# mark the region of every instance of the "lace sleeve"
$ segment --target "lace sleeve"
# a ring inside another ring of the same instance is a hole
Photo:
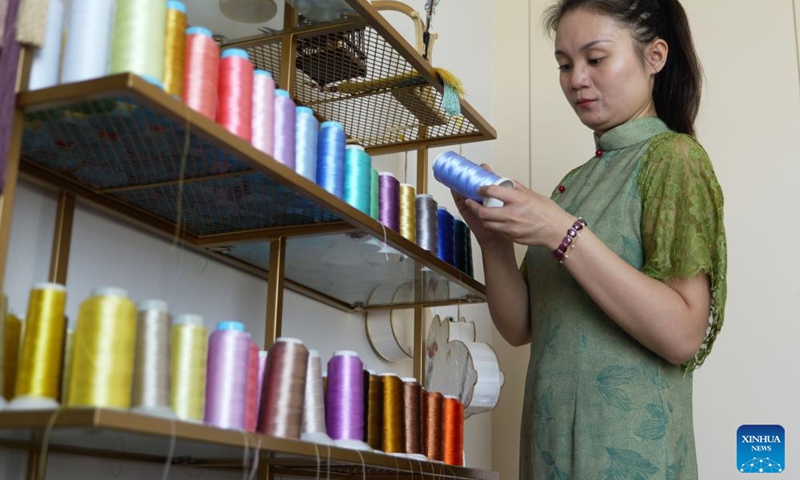
[[[662,281],[693,277],[702,271],[708,275],[711,285],[711,312],[704,341],[694,358],[682,366],[687,371],[692,371],[701,365],[710,352],[715,339],[723,324],[726,293],[727,250],[723,216],[723,195],[710,161],[704,149],[691,137],[670,132],[654,138],[642,163],[639,179],[639,190],[642,200],[642,236],[645,258],[643,273]]]

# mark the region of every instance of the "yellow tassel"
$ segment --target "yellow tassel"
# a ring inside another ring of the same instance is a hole
[[[440,78],[445,85],[448,85],[453,88],[460,98],[463,98],[465,95],[465,90],[462,81],[458,78],[451,72],[442,68],[434,68],[434,70]]]

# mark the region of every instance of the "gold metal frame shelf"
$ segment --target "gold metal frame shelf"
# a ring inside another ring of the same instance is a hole
[[[169,238],[176,234],[176,224],[180,237],[190,245],[265,278],[269,260],[269,239],[287,237],[286,255],[294,270],[287,272],[287,286],[342,309],[383,308],[394,303],[369,304],[369,295],[376,287],[414,282],[420,286],[415,296],[400,304],[447,304],[483,300],[486,292],[481,284],[306,179],[137,76],[122,74],[100,79],[18,94],[18,106],[25,111],[21,170],[28,175],[89,200]],[[366,282],[347,284],[340,275],[318,283],[321,266],[330,272],[364,274],[363,265],[371,265]],[[341,257],[343,247],[351,254],[352,263],[323,263],[326,254]]]
[[[284,32],[228,43],[223,48],[235,47],[247,49],[257,68],[268,70],[299,103],[311,107],[320,119],[343,122],[348,137],[364,146],[368,152],[375,155],[419,148],[496,139],[496,131],[465,101],[461,102],[461,116],[448,117],[442,109],[442,83],[431,66],[386,20],[380,13],[365,0],[347,0],[359,16],[342,22],[289,28]],[[281,69],[293,64],[295,68],[288,72]]]
[[[400,479],[429,477],[433,478],[499,480],[497,473],[472,468],[456,467],[434,462],[412,460],[376,452],[364,452],[242,432],[106,409],[64,409],[60,410],[0,412],[0,446],[39,451],[44,438],[49,452],[75,453],[152,462],[165,463],[170,451],[172,464],[215,468],[242,469],[253,461],[257,449],[259,461],[268,465],[276,474],[300,476],[316,476],[319,471],[321,478],[358,479],[363,477]]]

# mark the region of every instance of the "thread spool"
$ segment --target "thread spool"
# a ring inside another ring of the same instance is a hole
[[[35,50],[30,72],[30,77],[28,87],[30,91],[54,86],[58,84],[64,21],[65,7],[63,0],[48,0],[46,26],[43,46]]]
[[[366,214],[370,214],[370,201],[372,173],[372,159],[366,152],[362,146],[354,145],[346,146],[345,157],[345,179],[343,200],[350,205],[362,212]]]
[[[439,461],[444,461],[444,396],[438,392],[428,392],[425,402],[426,406],[425,415],[425,435],[423,439],[425,443],[425,454],[429,459]]]
[[[316,182],[317,166],[317,152],[319,123],[316,118],[312,109],[308,107],[298,106],[295,110],[295,171],[313,182]]]
[[[219,428],[245,430],[245,420],[247,385],[247,370],[249,359],[250,339],[242,323],[233,321],[218,322],[215,332],[210,333],[207,362],[207,377],[205,401],[205,423]]]
[[[368,444],[363,441],[364,417],[363,396],[363,364],[355,351],[337,351],[328,362],[326,396],[325,395],[326,431],[337,446],[362,450],[371,450]]]
[[[443,437],[444,441],[444,462],[450,465],[459,466],[463,466],[463,435],[464,413],[464,407],[457,397],[451,396],[444,396],[444,433]]]
[[[439,207],[437,210],[438,234],[438,257],[442,260],[449,264],[454,265],[455,261],[454,251],[455,247],[454,218],[452,214],[444,207]]]
[[[116,0],[113,31],[112,33],[110,73],[131,72],[141,76],[148,76],[163,84],[164,70],[164,51],[167,9],[165,0]]]
[[[421,424],[422,418],[420,409],[421,407],[421,387],[415,378],[403,378],[403,391],[405,446],[405,454],[418,456],[414,458],[424,459],[422,452],[422,439]]]
[[[365,370],[365,395],[366,399],[365,406],[365,434],[364,438],[371,448],[378,450],[383,449],[383,402],[384,394],[382,377]]]
[[[341,122],[327,121],[321,124],[318,139],[317,177],[316,182],[325,190],[339,198],[343,198],[345,175],[344,161],[346,148],[346,136]]]
[[[14,393],[14,398],[8,408],[17,410],[30,409],[50,409],[59,407],[58,398],[60,391],[60,380],[63,355],[63,341],[66,328],[64,313],[67,295],[65,287],[60,284],[44,282],[34,285],[30,293],[26,323]]]
[[[416,213],[415,198],[416,192],[414,186],[406,183],[399,184],[399,233],[405,238],[412,242],[416,242]]]
[[[466,235],[467,239],[466,244],[467,256],[466,254],[467,266],[466,272],[470,277],[474,277],[473,251],[472,248],[472,238],[471,231],[467,225],[466,228]]]
[[[247,52],[242,49],[232,48],[223,50],[219,64],[217,122],[230,132],[250,143],[252,135],[252,109],[254,69]]]
[[[171,375],[172,407],[179,420],[199,423],[204,421],[205,409],[206,379],[208,337],[203,318],[199,315],[192,314],[180,314],[175,317],[171,331],[172,356],[171,369]]]
[[[275,92],[275,82],[270,72],[263,70],[258,69],[254,70],[253,89],[252,128],[252,135],[251,142],[254,147],[270,156],[273,156],[274,150],[274,140],[275,128],[274,124],[275,108],[274,104]]]
[[[484,198],[479,195],[478,188],[491,185],[497,185],[507,188],[514,189],[514,182],[507,178],[502,178],[452,151],[446,151],[437,156],[433,168],[435,179],[458,193],[463,197],[479,202],[488,207],[503,207],[502,201],[488,197]]]
[[[405,436],[403,390],[403,381],[396,375],[388,373],[381,375],[384,396],[383,401],[383,423],[382,450],[387,453],[405,453]]]
[[[62,403],[65,403],[69,397],[69,390],[74,352],[75,322],[68,320],[64,343],[64,350],[61,380],[61,387],[60,398]]]
[[[139,302],[137,306],[137,320],[136,343],[132,395],[132,410],[140,413],[174,419],[175,415],[171,407],[171,359],[170,336],[171,318],[167,303],[161,300],[152,299]]]
[[[308,367],[309,352],[300,340],[292,338],[279,337],[271,347],[267,358],[265,380],[266,384],[258,428],[259,432],[275,437],[299,439],[301,434],[306,375]]]
[[[93,290],[90,296],[80,304],[75,334],[72,371],[71,369],[68,403],[68,407],[89,407],[126,409],[130,408],[135,346],[137,307],[129,298],[126,290],[114,287],[101,287]]]
[[[3,355],[3,365],[4,369],[3,382],[3,394],[6,400],[12,400],[14,396],[14,392],[18,369],[20,344],[21,344],[22,323],[20,319],[12,313],[7,313],[5,320],[5,337]]]
[[[296,106],[294,102],[291,98],[288,91],[276,88],[274,102],[275,111],[274,120],[275,124],[274,141],[274,152],[273,157],[280,163],[294,170],[295,168],[295,138],[296,116]]]
[[[379,220],[379,205],[380,201],[379,190],[379,176],[378,172],[375,168],[371,168],[371,182],[370,205],[370,217],[376,220]]]
[[[462,219],[454,217],[453,230],[454,239],[453,242],[454,250],[453,252],[454,266],[463,272],[467,271],[468,242],[470,241],[467,230],[467,225]]]
[[[216,120],[217,113],[218,93],[219,61],[220,54],[218,44],[213,40],[211,31],[202,27],[189,27],[186,31],[186,40],[185,63],[183,82],[183,101],[191,108],[212,120]]]
[[[422,454],[428,459],[427,444],[427,424],[428,412],[427,414],[428,406],[428,393],[425,387],[421,385],[420,392],[420,435]]]
[[[107,75],[109,67],[109,58],[111,46],[111,34],[114,17],[115,0],[71,0],[66,20],[66,30],[68,34],[66,38],[61,76],[61,83],[69,83],[93,79]]]
[[[379,172],[379,221],[385,225],[386,227],[399,232],[399,182],[395,176],[389,172]]]
[[[438,255],[438,204],[432,195],[428,194],[418,194],[415,199],[416,227],[416,242],[420,247],[433,253]]]
[[[258,401],[259,411],[260,413],[260,407],[263,402],[264,384],[264,379],[266,372],[266,363],[268,356],[268,350],[260,350],[258,357],[258,385],[259,397]],[[256,426],[257,429],[257,423]]]
[[[245,422],[245,430],[249,432],[255,432],[257,428],[259,409],[259,349],[257,344],[251,340],[249,349],[247,373],[247,388]]]
[[[309,350],[309,355],[305,386],[301,440],[328,445],[333,445],[333,441],[327,434],[325,428],[325,420],[324,399],[322,379],[322,370],[320,354],[317,350]]]
[[[185,62],[187,19],[185,3],[177,0],[168,0],[165,26],[163,82],[164,89],[167,93],[181,98],[183,93],[183,85]]]

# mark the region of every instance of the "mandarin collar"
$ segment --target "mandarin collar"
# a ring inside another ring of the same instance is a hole
[[[669,127],[658,117],[645,117],[630,121],[613,128],[600,137],[595,134],[594,136],[596,148],[601,151],[610,151],[628,147],[644,141],[655,135],[668,131]]]

